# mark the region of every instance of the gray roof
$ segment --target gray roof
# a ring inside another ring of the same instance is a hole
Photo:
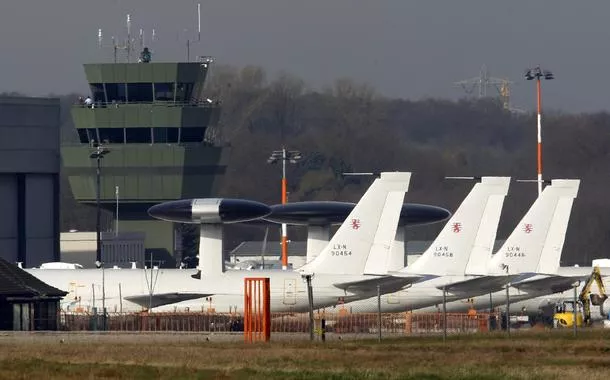
[[[230,255],[241,256],[261,256],[263,245],[263,241],[244,241],[231,251],[230,250]],[[289,256],[305,256],[307,249],[307,241],[292,241],[288,243],[288,252]],[[265,256],[274,256],[281,257],[281,241],[267,241],[265,252]]]

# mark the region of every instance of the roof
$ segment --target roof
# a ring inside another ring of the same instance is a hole
[[[0,259],[0,297],[8,298],[11,297],[34,298],[53,298],[65,296],[68,293],[47,284],[13,264],[1,258]]]
[[[230,250],[230,255],[241,256],[254,256],[259,257],[263,251],[263,241],[244,241],[231,251]],[[291,241],[288,245],[288,252],[289,256],[305,256],[307,251],[307,241]],[[267,241],[265,252],[265,256],[281,256],[281,241]]]

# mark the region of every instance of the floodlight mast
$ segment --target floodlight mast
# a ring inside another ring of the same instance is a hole
[[[101,178],[101,161],[104,156],[111,152],[100,144],[97,144],[94,151],[90,154],[89,158],[96,160],[96,260],[95,264],[97,268],[101,268],[102,272],[102,301],[103,323],[103,329],[106,330],[106,318],[105,295],[105,280],[104,263],[102,255],[101,236],[101,211],[100,206]]]
[[[542,147],[541,132],[542,108],[541,79],[551,80],[554,79],[554,75],[551,71],[543,70],[540,65],[526,70],[525,75],[526,80],[536,80],[537,96],[537,170],[538,192],[539,197],[541,195],[543,182],[542,177]]]
[[[280,160],[282,161],[281,200],[282,198],[282,204],[287,204],[287,190],[286,167],[286,161],[295,164],[303,158],[300,151],[289,151],[283,146],[281,150],[273,151],[271,155],[267,160],[268,163],[273,164]],[[281,240],[282,244],[282,270],[288,270],[288,249],[287,244],[288,240],[287,233],[287,225],[282,222],[282,236]]]

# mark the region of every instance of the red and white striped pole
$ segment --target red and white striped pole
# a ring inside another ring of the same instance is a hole
[[[541,79],[551,80],[554,79],[554,74],[548,70],[542,70],[539,65],[534,68],[527,69],[525,73],[525,78],[528,80],[536,79],[537,95],[537,171],[538,193],[539,197],[541,193],[543,185],[542,174],[542,135],[541,131],[542,113],[542,108]]]
[[[541,79],[539,75],[537,78],[537,172],[538,192],[538,196],[540,196],[542,189],[542,151],[541,128],[541,121],[542,117],[541,110]]]
[[[287,270],[288,266],[288,248],[287,244],[288,240],[287,233],[287,226],[284,222],[282,225],[282,235],[281,239],[282,245],[282,270]],[[286,168],[287,152],[284,146],[282,149],[282,204],[287,204],[287,189]]]

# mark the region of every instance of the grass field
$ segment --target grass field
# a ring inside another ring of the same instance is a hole
[[[550,379],[558,378],[567,379],[606,378],[610,373],[610,333],[603,330],[580,332],[577,338],[572,337],[571,332],[522,332],[509,338],[502,334],[451,336],[445,344],[440,338],[411,337],[385,340],[379,344],[376,340],[319,342],[276,342],[247,345],[243,343],[206,341],[201,334],[187,340],[185,336],[168,334],[128,335],[92,334],[72,335],[44,334],[9,334],[0,336],[0,378],[22,379],[39,378],[61,378],[72,379],[95,378],[149,379],[153,378],[176,379],[320,379]]]

